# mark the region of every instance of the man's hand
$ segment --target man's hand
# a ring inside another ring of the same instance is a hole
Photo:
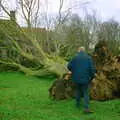
[[[70,71],[68,71],[67,74],[71,75],[73,73]]]
[[[90,82],[93,84],[95,83],[95,78]]]
[[[69,80],[72,74],[72,72],[70,71],[68,71],[64,79],[67,80]]]

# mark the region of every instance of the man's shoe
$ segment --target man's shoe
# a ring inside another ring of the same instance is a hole
[[[85,109],[84,112],[85,113],[90,114],[88,113],[93,113],[95,112],[89,109]]]

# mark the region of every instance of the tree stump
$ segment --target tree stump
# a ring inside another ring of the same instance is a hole
[[[60,100],[74,98],[75,96],[75,84],[71,81],[73,80],[70,80],[68,81],[63,78],[64,79],[59,79],[55,80],[49,90],[49,96],[54,99],[56,100]]]

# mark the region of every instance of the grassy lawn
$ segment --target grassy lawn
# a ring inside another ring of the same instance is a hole
[[[75,108],[75,102],[74,100],[54,101],[50,100],[48,96],[48,89],[51,85],[53,81],[53,78],[43,78],[29,77],[24,75],[20,73],[0,73],[0,120],[120,120],[120,100],[115,100],[104,102],[91,101],[91,108],[96,112],[93,114],[87,115],[83,113],[83,108],[79,109],[79,110]]]

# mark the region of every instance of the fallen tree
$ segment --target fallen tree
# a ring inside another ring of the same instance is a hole
[[[0,47],[4,47],[4,48],[0,50],[1,53],[4,51],[5,53],[6,51],[6,56],[4,57],[3,58],[2,53],[0,57],[0,62],[1,64],[5,64],[8,66],[16,67],[18,70],[23,72],[28,75],[45,76],[43,75],[55,74],[59,76],[62,76],[66,71],[66,67],[65,67],[67,62],[63,59],[62,58],[51,53],[52,54],[49,54],[43,51],[40,44],[34,39],[33,39],[26,35],[26,34],[20,27],[16,22],[12,21],[3,21],[1,22],[0,23],[0,31],[1,35],[0,39],[1,39],[0,43]]]
[[[56,50],[55,50],[51,52],[50,48],[51,41],[49,40],[50,24],[48,20],[48,9],[46,9],[46,15],[45,21],[47,25],[47,26],[44,32],[44,39],[39,35],[42,34],[42,33],[39,27],[39,20],[41,16],[40,11],[40,5],[41,5],[39,0],[32,0],[29,2],[25,0],[21,0],[17,1],[18,9],[19,7],[21,11],[20,11],[27,25],[27,28],[23,28],[18,25],[16,21],[15,12],[16,11],[10,11],[10,13],[8,7],[7,9],[8,2],[6,1],[1,0],[0,3],[1,10],[8,15],[9,19],[3,20],[5,19],[0,20],[0,49],[1,47],[0,51],[0,67],[3,66],[7,66],[6,68],[8,67],[15,68],[14,70],[22,71],[23,72],[28,75],[42,76],[47,75],[54,74],[58,76],[62,76],[66,71],[66,67],[65,66],[67,62],[62,58],[55,54]],[[58,28],[62,21],[61,11],[63,4],[63,0],[60,2],[59,15],[60,13],[59,19],[59,23]],[[47,3],[46,2],[46,6],[43,7],[47,7]]]
[[[110,52],[106,41],[99,41],[97,45],[96,43],[95,49],[93,55],[93,59],[94,59],[97,71],[97,72],[93,81],[91,84],[90,95],[91,99],[98,100],[107,100],[116,98],[120,97],[120,56],[113,56]],[[70,83],[73,81],[66,83],[64,79],[62,82],[65,84],[64,85],[65,89],[64,92],[62,92],[62,99],[70,98],[74,97],[75,89],[73,86],[74,83]],[[51,96],[55,99],[61,98],[59,95],[59,94],[61,91],[62,90],[58,88],[61,88],[59,84],[58,85],[56,80],[51,87],[51,91],[49,91],[50,95]],[[68,88],[70,93],[71,92],[73,94],[68,94],[67,90]],[[66,94],[68,96],[70,97],[66,97]],[[66,88],[66,84],[68,84],[67,86]],[[59,82],[60,84],[60,81]]]

